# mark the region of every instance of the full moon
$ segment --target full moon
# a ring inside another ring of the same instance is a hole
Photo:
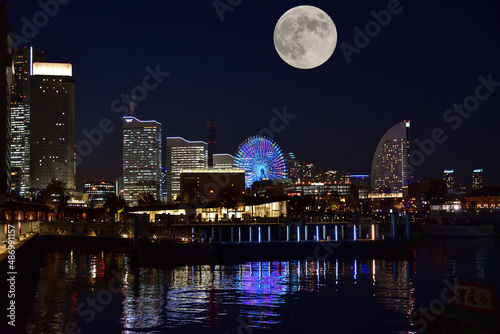
[[[274,45],[279,55],[285,62],[294,67],[301,69],[311,69],[320,66],[330,58],[333,53],[337,43],[337,31],[334,22],[325,12],[318,8],[313,6],[302,5],[293,8],[284,13],[278,21],[274,31]]]

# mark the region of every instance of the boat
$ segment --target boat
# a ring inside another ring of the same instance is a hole
[[[494,285],[475,282],[457,281],[455,284],[454,300],[452,304],[446,304],[443,308],[436,312],[436,317],[427,323],[426,332],[430,334],[489,334],[500,333],[500,314],[498,304],[495,297]]]

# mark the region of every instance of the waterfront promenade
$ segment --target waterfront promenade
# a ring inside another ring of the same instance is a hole
[[[21,222],[15,221],[8,222],[0,222],[0,263],[7,258],[9,254],[8,252],[9,240],[14,244],[16,250],[23,246],[27,242],[36,235],[38,234],[40,223],[39,221],[25,221]]]

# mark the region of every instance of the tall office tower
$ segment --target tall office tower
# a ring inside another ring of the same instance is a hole
[[[208,136],[208,167],[214,167],[214,156],[216,149],[216,123],[215,121],[212,117],[208,123],[207,122]]]
[[[205,169],[208,165],[208,152],[207,143],[202,141],[190,141],[180,137],[167,137],[166,140],[167,144],[166,155],[167,179],[167,201],[171,201],[176,200],[179,195],[180,197],[180,174],[181,170],[194,169]]]
[[[30,114],[31,118],[30,149],[30,186],[33,191],[43,191],[52,179],[64,182],[67,190],[74,190],[76,169],[74,145],[74,79],[72,75],[72,65],[68,63],[41,63],[33,63],[33,71],[30,80],[30,99],[31,107]]]
[[[411,176],[409,159],[410,153],[410,121],[403,121],[390,128],[384,135],[379,142],[373,158],[371,172],[371,188],[378,192],[383,192],[402,193],[402,188],[410,183]]]
[[[483,188],[484,184],[483,177],[483,169],[474,169],[472,175],[472,191],[477,190]]]
[[[445,169],[443,173],[443,179],[446,183],[448,191],[449,190],[455,190],[455,189],[454,170],[452,169],[449,170]]]
[[[124,198],[127,203],[134,205],[138,204],[141,197],[148,202],[151,195],[157,200],[161,200],[162,159],[161,154],[162,145],[161,126],[159,122],[152,120],[143,121],[131,116],[123,116],[123,186]]]
[[[13,76],[12,59],[11,50],[13,41],[9,34],[10,30],[8,16],[8,7],[6,2],[0,2],[0,41],[2,39],[0,57],[0,62],[6,71],[0,75],[0,199],[5,198],[10,191],[10,143],[11,139],[10,122],[10,109],[11,111],[10,100],[11,87]]]
[[[11,144],[10,148],[11,152],[11,191],[22,196],[28,195],[30,186],[30,101],[29,80],[32,73],[33,63],[45,60],[45,53],[35,53],[33,47],[25,48],[13,51],[13,62],[15,73],[14,79],[12,84],[11,105]]]
[[[234,158],[235,157],[230,154],[214,154],[213,157],[213,168],[216,169],[233,169],[234,163]]]
[[[289,152],[291,153],[284,153],[284,157],[287,165],[287,178],[289,178],[294,182],[298,180],[300,171],[300,164],[299,162],[294,155],[294,153]]]

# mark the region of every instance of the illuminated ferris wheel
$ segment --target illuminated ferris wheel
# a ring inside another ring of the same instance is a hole
[[[245,184],[246,188],[250,188],[253,182],[265,179],[278,179],[286,177],[286,163],[281,148],[271,139],[261,136],[254,136],[248,138],[240,144],[234,159],[234,167],[245,170]]]

